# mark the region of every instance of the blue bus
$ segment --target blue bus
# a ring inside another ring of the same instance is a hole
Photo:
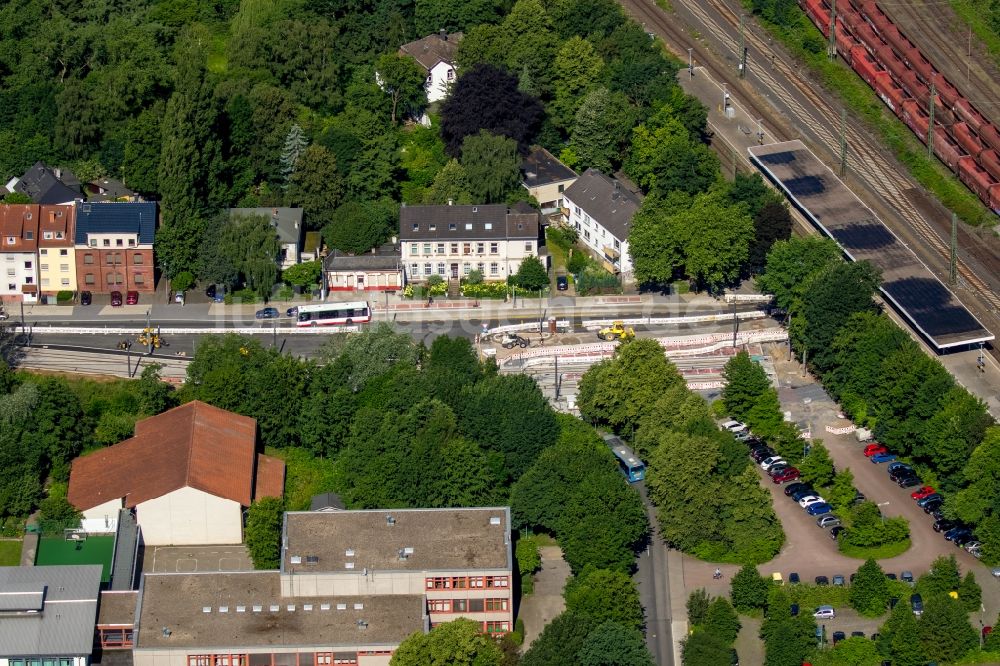
[[[645,465],[635,454],[632,450],[628,447],[617,437],[606,434],[604,438],[619,464],[620,470],[629,482],[633,483],[644,480],[645,476]]]

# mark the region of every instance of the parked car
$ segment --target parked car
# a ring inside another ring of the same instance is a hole
[[[907,474],[916,474],[908,464],[898,461],[894,461],[889,464],[888,469],[889,476],[895,480],[901,476]]]
[[[973,556],[977,559],[980,559],[982,554],[982,546],[981,542],[977,540],[974,540],[964,544],[963,548]]]
[[[944,518],[945,515],[943,506],[937,509],[930,514],[932,518],[936,521],[940,519]]]
[[[832,634],[832,643],[835,645],[846,638],[846,635],[844,631],[834,631]]]
[[[893,580],[893,581],[897,580],[897,575],[894,573],[890,572],[885,574],[886,578],[889,580]]]
[[[811,504],[805,509],[810,516],[817,516],[826,514],[832,512],[833,508],[832,506],[825,502],[821,502],[817,503]]]
[[[139,299],[139,295],[138,291],[131,290],[126,292],[126,303],[129,305],[134,305],[138,304]]]
[[[767,458],[760,462],[760,466],[764,471],[768,471],[772,467],[780,463],[784,463],[787,464],[787,461],[779,456],[774,456]]]
[[[254,314],[256,319],[267,319],[278,318],[280,314],[277,308],[271,307],[266,307],[258,311]]]
[[[175,293],[174,302],[178,304],[184,305],[185,301],[185,291],[176,291]]]
[[[866,496],[861,492],[856,490],[854,498],[852,500],[852,504],[855,505],[862,503],[866,501]]]
[[[784,462],[780,462],[768,468],[767,473],[772,478],[776,475],[791,467],[790,463]]]
[[[877,454],[884,453],[888,452],[888,448],[883,445],[878,443],[873,443],[866,446],[863,451],[865,456],[870,457]]]
[[[806,495],[798,500],[800,507],[805,508],[812,504],[817,503],[822,503],[826,500],[820,496],[816,495]]]
[[[826,514],[818,518],[816,522],[819,527],[827,529],[841,524],[839,517],[832,513],[830,514]]]
[[[897,483],[900,487],[905,489],[921,485],[923,483],[921,478],[915,475],[907,475],[909,476],[904,476],[898,479]]]
[[[922,507],[926,507],[927,505],[936,501],[943,501],[943,497],[937,493],[932,493],[928,495],[917,501],[918,506]]]
[[[796,492],[800,490],[811,490],[809,484],[801,482],[797,482],[785,487],[784,492],[785,496],[790,496]]]
[[[750,455],[751,459],[758,463],[759,463],[766,459],[774,456],[775,452],[771,449],[767,447],[762,447],[751,450]]]
[[[793,572],[789,574],[789,585],[800,584],[800,577],[797,572]]]
[[[226,290],[224,286],[218,288],[216,294],[212,298],[215,303],[221,303],[225,302]]]
[[[217,293],[217,289],[215,284],[211,284],[206,288],[205,293],[206,297],[214,299]]]
[[[795,480],[801,477],[798,469],[794,467],[788,467],[781,471],[780,473],[772,475],[772,481],[776,484],[780,484]]]
[[[874,464],[878,464],[893,461],[897,459],[897,455],[890,453],[886,452],[876,454],[870,457],[871,462]]]
[[[944,533],[944,538],[949,541],[953,541],[956,536],[963,534],[971,534],[972,532],[970,528],[964,525],[958,525]]]
[[[285,313],[286,317],[296,317],[297,319],[299,309],[298,306],[294,306],[287,309]]]
[[[798,502],[805,497],[815,495],[816,491],[811,488],[812,487],[807,487],[792,494],[791,497],[794,501]]]
[[[833,619],[836,617],[834,607],[826,604],[815,609],[813,616],[818,619]],[[826,579],[826,577],[818,577],[817,580],[817,584],[827,584],[825,583],[819,583],[818,580],[820,578]]]
[[[840,535],[846,531],[844,527],[840,526],[836,526],[831,528],[829,532],[831,539],[836,541]]]
[[[914,576],[912,572],[907,570],[903,570],[900,575],[900,579],[901,581],[911,585],[911,586],[915,584]]]
[[[116,307],[120,307],[123,301],[121,291],[112,291],[110,295],[110,300],[111,306]]]
[[[937,493],[933,487],[924,485],[911,493],[911,498],[915,500],[920,500],[926,497]]]
[[[924,505],[923,509],[926,514],[931,514],[937,511],[942,508],[944,503],[943,499],[935,499],[935,500]]]
[[[996,578],[1000,578],[1000,567],[993,567],[991,571],[992,575]]]
[[[749,430],[741,431],[733,434],[737,441],[741,441],[745,442],[750,440],[755,439],[753,435]]]
[[[962,547],[971,542],[975,541],[975,534],[971,533],[962,533],[958,535],[952,540],[954,544],[958,547]]]
[[[862,631],[852,631],[851,633],[851,637],[857,637],[864,638],[865,636],[864,632]]]
[[[764,442],[755,436],[751,435],[750,436],[742,440],[749,448],[755,448],[765,446]]]
[[[86,306],[91,305],[92,301],[92,293],[89,291],[82,291],[80,294],[80,301],[81,305]]]
[[[922,615],[923,607],[922,598],[920,594],[912,594],[910,600],[910,602],[913,613],[918,616]]]
[[[814,578],[816,586],[824,586],[829,585],[829,579],[825,576],[821,575]]]
[[[721,427],[732,432],[739,432],[747,429],[745,424],[735,420],[729,420],[721,424]]]
[[[568,288],[568,278],[564,275],[556,276],[556,285],[558,291],[566,291]]]
[[[845,581],[845,577],[842,575],[833,575],[833,586],[845,586],[846,582]]]

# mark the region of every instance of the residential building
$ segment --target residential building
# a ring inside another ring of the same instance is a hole
[[[0,241],[2,245],[0,252],[0,269],[3,273],[0,277],[0,301],[36,303],[38,296],[38,279],[37,256],[40,207],[36,204],[1,204],[0,209]]]
[[[390,243],[362,254],[348,254],[335,249],[324,259],[324,272],[327,288],[330,292],[375,291],[393,292],[402,289],[403,279],[398,246]]]
[[[580,239],[603,264],[610,271],[621,274],[623,278],[630,279],[632,275],[632,264],[628,249],[628,240],[633,216],[642,203],[642,196],[623,187],[620,182],[595,169],[587,169],[564,193],[564,212],[567,222],[577,230]]]
[[[73,462],[69,481],[68,500],[83,513],[82,528],[89,532],[111,532],[116,530],[119,509],[133,509],[146,545],[236,544],[242,542],[243,511],[255,498],[283,496],[284,466],[282,461],[257,452],[256,421],[198,401],[193,401],[136,423],[134,437],[114,445],[77,458]]]
[[[463,33],[450,33],[443,31],[403,45],[400,49],[400,54],[410,56],[428,72],[425,86],[428,102],[432,103],[440,101],[447,97],[450,87],[456,79],[455,53],[463,37]]]
[[[76,254],[74,247],[74,230],[75,210],[73,205],[40,205],[38,245],[38,268],[40,292],[44,296],[54,296],[60,291],[77,291]]]
[[[71,565],[67,566],[38,566],[0,567],[0,666],[88,666],[93,648],[102,567],[98,565]]]
[[[305,235],[303,221],[303,209],[286,207],[259,208],[229,208],[230,219],[237,217],[266,217],[274,229],[280,244],[279,254],[277,261],[279,269],[283,270],[302,261],[310,261],[318,258],[318,252],[314,249],[312,254],[306,257],[302,257]]]
[[[464,616],[479,622],[484,632],[498,634],[511,631],[513,619],[512,581],[514,573],[509,507],[300,512],[285,513],[281,570],[231,573],[145,574],[140,588],[133,658],[135,666],[387,666],[395,649],[410,633],[427,631],[436,624]]]
[[[400,239],[401,255],[406,281],[423,281],[435,273],[448,280],[466,276],[473,270],[479,270],[487,281],[505,280],[517,272],[523,259],[529,256],[541,256],[539,214],[531,208],[510,209],[502,204],[444,205],[404,206],[400,213]]]
[[[124,183],[116,179],[103,177],[95,179],[87,183],[83,187],[84,191],[87,195],[89,201],[95,202],[102,201],[115,201],[120,202],[141,201],[141,197],[135,192],[126,187]]]
[[[552,214],[563,208],[564,203],[563,194],[566,188],[570,187],[578,177],[576,173],[560,161],[544,148],[536,146],[523,161],[521,169],[522,175],[522,184],[540,205],[542,214]]]
[[[155,288],[153,246],[157,212],[155,202],[80,202],[76,207],[74,243],[75,247],[78,289],[102,293],[130,290],[152,292]]]
[[[78,179],[68,170],[58,168],[52,169],[40,161],[33,165],[21,178],[13,178],[7,183],[6,188],[9,192],[19,192],[30,197],[33,203],[40,204],[71,204],[82,197]]]

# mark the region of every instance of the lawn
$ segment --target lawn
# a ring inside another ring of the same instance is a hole
[[[840,552],[849,557],[865,560],[869,558],[873,558],[877,560],[895,557],[907,551],[911,545],[910,539],[906,539],[902,541],[877,547],[867,548],[852,546],[848,544],[841,542],[840,547]]]
[[[92,536],[81,542],[67,541],[62,535],[56,536],[41,537],[38,547],[35,563],[37,566],[60,565],[99,564],[103,567],[102,576],[102,582],[109,582],[115,536]]]
[[[4,539],[0,541],[0,566],[18,566],[20,563],[22,544],[21,540]]]

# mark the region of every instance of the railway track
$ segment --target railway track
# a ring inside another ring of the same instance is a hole
[[[970,58],[969,49],[979,44],[967,38],[961,21],[947,3],[903,0],[877,2],[879,6],[910,40],[920,48],[936,68],[988,119],[995,124],[1000,123],[1000,71],[989,58]]]
[[[849,118],[846,130],[848,145],[848,165],[851,172],[860,176],[902,218],[919,241],[927,244],[939,260],[950,262],[950,247],[938,231],[928,223],[907,194],[915,185],[903,176],[870,137],[870,130],[858,121]],[[840,126],[840,113],[806,82],[802,81],[796,65],[776,56],[767,64],[764,55],[772,50],[772,45],[748,23],[744,27],[745,44],[751,53],[761,55],[758,59],[748,59],[748,74],[756,78],[769,94],[777,98],[802,122],[806,123],[824,145],[831,149],[839,144],[839,137],[833,131]],[[685,32],[677,22],[668,20],[665,14],[651,3],[640,0],[621,0],[626,8],[640,21],[655,28],[684,50],[690,46],[700,56],[699,63],[721,80],[732,82],[733,73],[714,64],[714,59],[705,46]],[[725,57],[735,62],[737,55],[731,32],[739,26],[739,15],[721,0],[675,0],[691,13],[725,50]],[[963,285],[977,293],[995,314],[1000,312],[1000,299],[983,279],[960,257],[958,272]],[[760,117],[773,117],[773,110],[760,104],[749,94],[740,100]],[[1000,273],[1000,259],[987,250],[975,256],[989,260],[989,267]],[[771,131],[778,139],[785,140],[793,136],[792,129],[778,125]],[[728,31],[709,13],[709,6],[728,24]],[[793,92],[771,72],[771,68],[796,88]],[[799,95],[819,112],[819,118],[800,101]]]

